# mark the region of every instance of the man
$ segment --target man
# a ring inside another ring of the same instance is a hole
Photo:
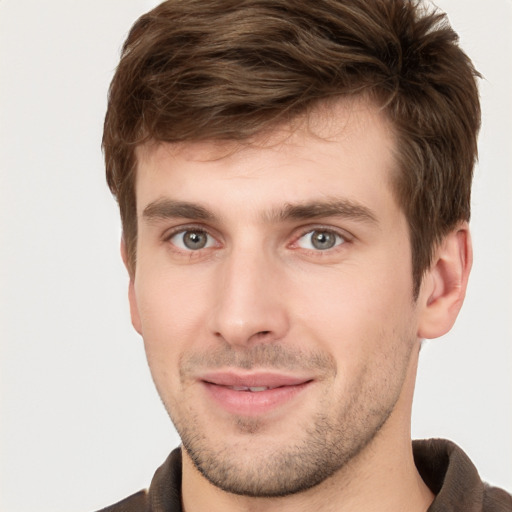
[[[170,0],[139,19],[128,36],[111,88],[103,141],[109,186],[119,202],[123,227],[122,255],[130,276],[129,296],[133,326],[143,337],[153,380],[183,442],[156,473],[150,488],[104,510],[184,510],[188,512],[244,510],[316,510],[512,511],[512,498],[503,491],[484,485],[465,453],[449,441],[410,442],[410,420],[413,391],[421,340],[441,336],[452,327],[463,301],[472,260],[469,228],[470,192],[480,114],[475,70],[442,15],[408,0],[363,1],[229,0]]]

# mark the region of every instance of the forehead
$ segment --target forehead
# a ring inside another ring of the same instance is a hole
[[[374,103],[360,99],[345,99],[319,105],[310,112],[245,141],[222,141],[214,140],[174,143],[150,143],[137,148],[137,167],[136,190],[138,211],[159,195],[171,194],[178,199],[195,200],[194,193],[202,190],[204,198],[208,201],[208,191],[218,194],[236,189],[238,197],[250,202],[261,194],[260,183],[281,190],[282,194],[269,194],[277,201],[302,201],[300,195],[328,194],[332,186],[339,185],[337,192],[346,195],[358,194],[367,187],[369,192],[379,193],[379,188],[391,193],[392,177],[396,174],[395,154],[395,140],[392,127],[385,115]]]

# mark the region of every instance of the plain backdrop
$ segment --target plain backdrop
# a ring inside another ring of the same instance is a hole
[[[0,0],[0,383],[1,395],[0,510],[8,512],[63,512],[96,510],[148,485],[155,469],[179,441],[158,399],[146,366],[142,343],[130,326],[126,292],[128,281],[118,253],[120,230],[117,208],[105,185],[100,143],[107,88],[118,59],[120,47],[133,20],[156,4],[146,0],[23,0]],[[467,299],[455,329],[444,338],[428,342],[422,350],[413,418],[413,437],[448,437],[462,446],[474,461],[484,479],[512,490],[512,301],[512,198],[512,0],[443,0],[437,3],[448,12],[465,48],[485,78],[481,83],[484,119],[480,142],[480,161],[475,177],[472,226],[476,259]]]

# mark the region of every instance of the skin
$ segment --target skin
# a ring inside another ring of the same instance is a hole
[[[143,337],[154,383],[183,441],[183,502],[186,512],[245,510],[426,510],[434,498],[415,470],[410,443],[410,416],[420,339],[442,335],[451,327],[462,303],[472,258],[467,225],[458,226],[437,249],[431,269],[426,273],[418,299],[414,302],[408,225],[389,185],[394,168],[392,128],[376,107],[363,101],[339,102],[327,112],[320,109],[295,128],[283,127],[244,146],[215,142],[149,145],[139,148],[136,188],[138,224],[137,260],[129,291],[133,326]],[[307,383],[274,407],[229,410],[214,400],[204,379],[210,372],[234,372],[243,379],[269,371]],[[190,249],[184,234],[201,243]],[[330,243],[315,247],[313,236]]]

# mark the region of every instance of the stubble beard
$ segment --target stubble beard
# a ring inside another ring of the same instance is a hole
[[[182,429],[179,423],[176,427],[181,437],[184,449],[196,468],[210,483],[227,492],[250,497],[271,498],[287,496],[305,491],[320,484],[339,471],[356,458],[378,433],[393,410],[382,411],[379,421],[369,430],[360,429],[351,433],[351,429],[335,428],[327,417],[317,417],[313,428],[306,430],[302,440],[283,447],[263,451],[263,453],[247,452],[247,450],[257,446],[257,439],[247,442],[244,446],[230,445],[215,450],[210,448],[206,439],[197,435],[192,424]],[[239,431],[256,438],[261,427],[256,420],[239,419],[237,423]]]
[[[187,415],[175,407],[171,418],[182,440],[183,448],[197,469],[210,483],[227,492],[250,497],[282,497],[302,492],[320,484],[355,460],[358,456],[375,438],[393,411],[400,394],[410,353],[398,367],[404,371],[394,378],[394,387],[385,391],[387,382],[375,382],[370,373],[374,370],[368,367],[361,374],[357,382],[353,383],[349,399],[341,397],[328,398],[329,392],[321,400],[316,414],[308,418],[308,424],[302,422],[300,439],[290,439],[286,445],[263,445],[268,438],[266,421],[257,418],[237,417],[234,424],[239,440],[232,443],[229,438],[222,446],[215,446],[208,436],[209,428],[189,411]],[[339,409],[332,415],[333,408]]]

